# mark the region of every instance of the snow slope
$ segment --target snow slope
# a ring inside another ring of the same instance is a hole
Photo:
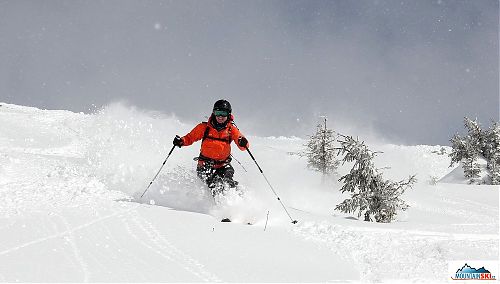
[[[375,150],[382,151],[376,162],[378,167],[391,167],[385,171],[387,177],[398,180],[416,173],[419,183],[402,197],[412,206],[391,224],[368,223],[332,210],[334,206],[347,197],[339,193],[340,184],[333,179],[322,185],[320,174],[307,170],[305,161],[292,153],[300,150],[305,141],[299,138],[249,136],[253,153],[290,213],[300,223],[293,225],[248,154],[234,149],[234,156],[242,165],[232,162],[245,193],[243,199],[232,193],[216,207],[193,171],[199,144],[187,148],[175,149],[162,171],[142,200],[139,197],[162,164],[176,134],[184,134],[194,126],[182,123],[175,118],[118,104],[111,105],[98,113],[90,115],[61,111],[51,111],[0,103],[0,281],[14,282],[261,282],[398,281],[424,281],[445,282],[448,278],[448,262],[455,260],[498,260],[498,187],[436,182],[453,170],[446,155],[439,155],[440,146],[369,145]],[[219,223],[226,215],[234,219],[235,223]],[[345,173],[350,165],[346,165],[338,172]]]

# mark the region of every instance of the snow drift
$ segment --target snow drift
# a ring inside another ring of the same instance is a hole
[[[305,141],[296,137],[256,137],[242,129],[251,142],[253,152],[266,175],[298,224],[292,224],[247,153],[233,148],[233,155],[243,165],[233,162],[238,179],[245,193],[242,197],[232,194],[218,207],[195,175],[193,157],[197,156],[199,144],[175,150],[161,173],[143,198],[139,198],[163,162],[175,135],[187,133],[194,125],[180,122],[176,117],[142,110],[120,104],[113,104],[94,114],[73,113],[68,111],[51,111],[0,103],[0,281],[111,282],[275,282],[378,281],[448,281],[447,264],[454,260],[498,260],[498,186],[467,185],[456,175],[446,183],[437,181],[452,172],[447,155],[440,154],[441,146],[403,146],[375,143],[369,148],[382,152],[375,162],[378,168],[387,167],[384,174],[395,181],[417,173],[418,184],[402,196],[411,207],[392,224],[367,223],[333,210],[334,206],[347,197],[339,193],[340,186],[335,178],[322,184],[320,174],[307,170],[305,161],[293,153],[301,150]],[[222,216],[230,216],[236,223],[226,224],[218,222]],[[350,170],[347,164],[340,169],[340,175]],[[254,226],[243,225],[250,221]]]

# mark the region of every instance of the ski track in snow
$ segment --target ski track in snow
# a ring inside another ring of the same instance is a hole
[[[42,242],[53,239],[58,238],[62,238],[70,235],[75,232],[93,225],[99,222],[118,216],[134,209],[139,206],[139,204],[134,207],[126,210],[122,212],[118,211],[112,214],[107,215],[93,220],[84,224],[71,228],[68,227],[67,230],[54,234],[41,238],[36,239],[25,243],[20,245],[18,245],[2,251],[0,251],[0,255],[4,255]]]
[[[89,282],[90,276],[90,271],[88,266],[84,259],[78,246],[74,232],[76,230],[72,230],[70,225],[67,219],[58,213],[56,216],[58,216],[62,221],[65,226],[67,234],[65,238],[69,243],[71,247],[74,254],[74,256],[77,262],[81,268],[83,276],[83,278],[82,282]]]
[[[181,266],[185,270],[204,282],[222,282],[217,276],[206,270],[204,266],[196,260],[181,250],[176,247],[150,222],[144,218],[140,217],[140,213],[136,211],[133,215],[131,212],[127,218],[121,218],[121,220],[127,229],[127,232],[135,239],[145,247],[163,257],[167,260]],[[144,241],[144,238],[140,238],[131,227],[137,228],[148,238],[146,238],[149,242]]]

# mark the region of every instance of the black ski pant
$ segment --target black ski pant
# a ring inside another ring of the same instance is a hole
[[[215,167],[212,163],[208,162],[204,162],[203,164],[197,166],[197,173],[198,177],[204,181],[210,188],[215,187],[219,183],[223,182],[227,183],[230,187],[234,187],[235,183],[233,179],[234,169],[230,163],[228,163],[221,167]]]

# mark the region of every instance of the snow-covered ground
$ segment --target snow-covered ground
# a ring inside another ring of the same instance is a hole
[[[402,196],[411,207],[390,224],[369,223],[333,210],[334,206],[349,196],[339,193],[340,184],[334,180],[322,184],[320,175],[307,169],[305,160],[291,153],[301,150],[304,140],[297,138],[255,137],[248,133],[252,151],[292,217],[300,221],[293,225],[248,154],[233,147],[233,155],[242,165],[232,162],[245,193],[243,199],[232,193],[216,207],[194,174],[195,158],[199,149],[199,143],[187,148],[175,149],[161,173],[143,198],[139,197],[162,164],[176,134],[184,135],[194,126],[179,122],[176,118],[115,104],[93,115],[73,113],[68,111],[51,111],[0,103],[0,282],[276,282],[413,281],[445,282],[449,280],[448,263],[455,260],[497,260],[499,243],[499,186],[467,185],[449,167],[449,156],[440,154],[442,146],[425,146],[369,145],[372,150],[382,151],[375,162],[378,168],[386,167],[385,176],[400,181],[416,173],[419,182]],[[220,223],[221,217],[231,217],[235,223]],[[339,172],[344,174],[350,165],[345,165]]]

